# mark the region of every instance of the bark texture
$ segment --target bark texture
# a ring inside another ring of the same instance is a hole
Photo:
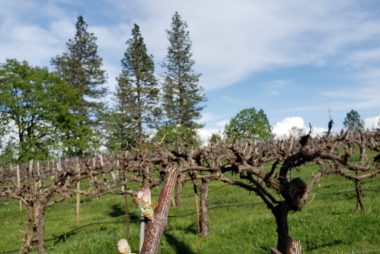
[[[143,245],[140,254],[154,254],[158,253],[160,241],[162,235],[164,230],[167,223],[171,199],[173,195],[178,175],[179,175],[179,170],[173,167],[168,169],[165,178],[164,185],[161,191],[157,207],[154,212],[154,220],[147,223],[145,233],[145,237]]]

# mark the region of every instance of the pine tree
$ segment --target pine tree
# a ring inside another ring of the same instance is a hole
[[[170,44],[166,58],[163,66],[165,69],[165,80],[163,85],[164,93],[163,104],[168,122],[169,125],[178,125],[193,129],[202,127],[194,121],[200,118],[200,113],[204,106],[200,104],[205,101],[205,96],[202,88],[199,84],[199,79],[200,75],[193,70],[194,61],[192,59],[191,42],[186,22],[181,19],[180,15],[176,12],[172,19],[171,29],[167,31],[168,37]]]
[[[118,127],[119,134],[124,135],[123,139],[128,140],[130,144],[121,144],[124,146],[133,146],[137,144],[144,143],[146,136],[146,129],[153,128],[157,126],[160,110],[158,106],[159,96],[159,91],[157,81],[154,75],[154,63],[151,55],[148,54],[144,40],[140,32],[139,26],[135,24],[132,30],[132,38],[127,41],[127,49],[122,60],[122,72],[117,79],[118,83],[117,93],[118,107],[118,111],[120,115]]]
[[[82,117],[82,121],[78,122],[77,132],[74,134],[80,142],[70,149],[75,154],[83,154],[85,150],[88,150],[90,142],[94,140],[94,132],[99,125],[100,116],[104,108],[104,104],[99,99],[106,95],[106,89],[102,86],[106,81],[106,77],[105,72],[102,68],[102,58],[98,57],[96,39],[93,33],[87,32],[87,25],[82,16],[79,16],[76,23],[76,33],[74,39],[69,39],[66,45],[68,50],[62,54],[52,59],[52,64],[55,68],[57,73],[69,84],[75,89],[80,99],[72,104],[72,110]]]

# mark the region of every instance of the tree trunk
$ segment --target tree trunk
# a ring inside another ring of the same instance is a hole
[[[24,234],[24,236],[20,247],[19,254],[26,254],[30,252],[32,248],[33,230],[33,226],[34,222],[33,218],[34,218],[33,214],[34,212],[33,208],[29,206],[28,220],[27,221],[25,225]]]
[[[203,237],[207,236],[209,232],[208,223],[208,184],[207,180],[202,179],[201,194],[201,217],[200,221],[201,229],[201,234]]]
[[[276,221],[277,229],[278,240],[277,244],[277,248],[281,253],[285,254],[289,254],[288,249],[290,248],[292,241],[291,237],[289,236],[288,219],[289,206],[284,202],[282,202],[273,208],[272,207],[272,212],[275,217]]]
[[[158,253],[159,246],[161,237],[167,223],[171,199],[174,191],[177,178],[179,174],[179,170],[173,167],[169,169],[166,173],[164,184],[161,190],[158,205],[154,212],[154,220],[147,223],[145,233],[145,237],[143,245],[140,254],[154,254]]]
[[[38,238],[38,254],[45,254],[45,243],[44,239],[45,227],[45,206],[42,204],[37,203],[34,209],[35,217],[37,240]]]
[[[356,211],[359,212],[359,211],[363,212],[364,210],[364,206],[362,194],[361,184],[359,180],[355,180],[355,184],[356,198]]]
[[[128,239],[129,235],[129,216],[128,199],[128,194],[125,194],[124,199],[125,207],[124,205],[125,219],[125,225],[126,239]]]
[[[45,254],[45,243],[44,239],[45,227],[45,205],[37,202],[30,206],[29,209],[28,220],[24,231],[24,238],[20,247],[19,254],[25,254],[29,253],[32,249],[33,244],[37,241],[38,245],[38,254]]]

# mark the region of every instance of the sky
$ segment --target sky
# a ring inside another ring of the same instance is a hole
[[[109,99],[115,89],[117,77],[121,70],[121,59],[126,49],[125,43],[131,36],[131,30],[134,23],[139,25],[149,53],[153,55],[158,77],[164,72],[160,67],[169,46],[166,31],[170,26],[171,18],[176,10],[187,23],[192,43],[194,69],[201,74],[200,85],[204,88],[207,99],[206,106],[199,121],[205,125],[199,132],[204,141],[213,133],[222,134],[225,124],[242,109],[254,107],[265,111],[276,135],[286,135],[293,126],[306,129],[310,122],[315,133],[326,130],[329,114],[334,119],[336,132],[341,129],[347,112],[353,109],[359,112],[367,128],[379,128],[380,112],[380,0],[321,0],[315,1],[293,0],[128,0],[0,0],[0,64],[8,58],[24,59],[33,65],[50,67],[51,58],[62,53],[68,40],[74,37],[76,20],[79,15],[83,16],[88,25],[88,30],[97,36],[98,51],[108,75]]]

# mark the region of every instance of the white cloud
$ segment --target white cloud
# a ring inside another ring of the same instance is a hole
[[[169,27],[171,15],[177,10],[188,23],[193,44],[194,56],[197,68],[203,72],[202,83],[207,89],[211,89],[230,85],[245,78],[253,73],[278,66],[291,66],[301,64],[324,64],[329,57],[336,55],[349,46],[366,41],[380,34],[379,21],[367,18],[370,14],[357,7],[361,3],[357,1],[318,1],[314,2],[306,1],[283,1],[279,2],[242,0],[234,1],[214,1],[210,0],[176,1],[170,0],[156,1],[144,0],[139,2],[139,6],[142,11],[142,17],[138,20],[148,32],[146,36],[147,41],[151,42],[153,52],[160,60],[164,56],[167,45],[164,41],[166,37],[162,30]]]
[[[110,25],[99,21],[101,25],[89,23],[89,28],[98,37],[99,49],[109,66],[119,67],[120,60],[125,49],[125,41],[129,38],[132,22],[138,23],[146,40],[148,51],[154,54],[157,64],[165,57],[168,44],[165,31],[169,28],[172,14],[177,10],[189,25],[190,35],[193,41],[193,51],[196,62],[195,68],[203,73],[201,83],[207,89],[219,88],[238,82],[257,72],[272,68],[305,64],[325,64],[329,57],[337,55],[350,46],[367,41],[380,35],[380,21],[371,17],[370,10],[359,9],[360,1],[337,0],[332,2],[328,0],[315,1],[289,0],[279,2],[242,0],[232,1],[199,0],[187,1],[164,0],[160,1],[144,0],[125,1],[103,0],[103,5],[111,8],[113,15],[121,18]],[[72,20],[72,12],[64,7],[74,6],[75,1],[48,1],[44,4],[17,0],[1,2],[2,26],[0,35],[3,39],[0,43],[0,59],[7,57],[15,57],[28,60],[35,64],[48,65],[51,57],[61,52],[67,39],[72,37],[75,20]],[[37,27],[30,26],[31,21],[47,19]],[[356,53],[353,58],[365,58],[370,53]]]
[[[364,121],[364,125],[365,129],[375,129],[380,128],[380,115],[377,115],[377,116],[365,118]]]
[[[129,39],[133,22],[139,24],[147,46],[148,52],[153,54],[156,62],[156,69],[160,72],[159,64],[165,56],[168,45],[165,29],[169,28],[173,13],[177,10],[189,26],[190,34],[193,43],[193,55],[196,62],[195,68],[203,73],[200,83],[207,89],[214,89],[234,84],[260,71],[299,65],[328,65],[333,57],[338,61],[356,61],[361,66],[378,61],[380,49],[375,47],[363,49],[363,45],[368,46],[380,38],[380,21],[374,10],[362,8],[362,1],[330,0],[311,1],[293,0],[285,0],[281,2],[241,0],[232,1],[224,0],[199,0],[187,1],[165,0],[160,1],[144,0],[132,0],[128,1],[108,0],[95,1],[100,5],[110,7],[96,10],[72,9],[84,5],[72,0],[29,1],[16,0],[0,2],[0,62],[11,57],[29,61],[33,64],[45,66],[49,65],[51,57],[62,53],[65,48],[65,42],[74,36],[75,13],[80,11],[94,15],[91,19],[84,18],[89,24],[89,30],[98,37],[99,53],[103,58],[109,77],[109,85],[113,90],[116,76],[120,73],[120,61],[126,48],[125,41]],[[342,88],[324,93],[337,101],[331,104],[293,106],[293,108],[273,109],[273,112],[282,113],[287,115],[307,111],[311,112],[331,109],[340,110],[375,108],[380,106],[380,69],[367,69],[359,72],[355,79],[356,85],[346,89]],[[286,86],[291,85],[291,81],[274,76],[274,80],[266,83],[270,92],[275,95]],[[224,116],[217,119],[204,115],[203,121],[211,131],[222,129],[227,121]],[[252,106],[253,101],[224,96],[223,100],[242,107]],[[101,20],[97,15],[106,13],[112,20]]]
[[[289,117],[285,118],[278,122],[274,125],[272,130],[273,134],[278,137],[287,136],[290,134],[291,129],[295,127],[303,130],[305,128],[304,124],[304,120],[302,117],[296,116],[294,117]]]
[[[284,88],[288,88],[293,85],[292,81],[288,80],[284,80],[278,79],[279,80],[274,80],[263,83],[261,85],[265,87],[266,92],[271,95],[275,96],[279,95],[280,91],[284,89]]]
[[[213,133],[214,134],[218,134],[222,136],[222,132],[221,129],[217,128],[201,128],[203,129],[198,129],[197,132],[200,138],[203,145],[206,145],[210,139]]]
[[[302,133],[306,133],[309,131],[309,127],[306,127],[303,118],[298,116],[293,116],[295,117],[287,117],[276,123],[273,127],[272,131],[275,136],[281,138],[281,137],[285,137],[290,135],[294,132],[298,131]],[[322,134],[322,133],[327,131],[327,129],[322,127],[312,127],[312,135],[316,136]]]
[[[366,64],[380,61],[380,47],[376,47],[374,48],[360,49],[348,54],[344,62],[344,64],[349,66],[356,67],[360,67]]]
[[[216,126],[220,128],[223,128],[228,124],[230,120],[226,119],[218,121],[215,123],[215,127]]]
[[[357,109],[380,108],[380,68],[373,68],[369,67],[360,70],[351,77],[355,80],[355,85],[353,85],[335,90],[323,92],[320,94],[322,95],[334,98],[336,98],[336,107],[334,107],[335,111],[337,109],[344,110]]]
[[[201,139],[202,143],[203,144],[207,144],[213,133],[214,134],[218,134],[222,136],[225,125],[229,121],[226,117],[225,115],[216,115],[210,112],[207,112],[203,113],[201,118],[198,122],[202,124],[206,123],[206,126],[201,129],[198,130],[198,134]]]

